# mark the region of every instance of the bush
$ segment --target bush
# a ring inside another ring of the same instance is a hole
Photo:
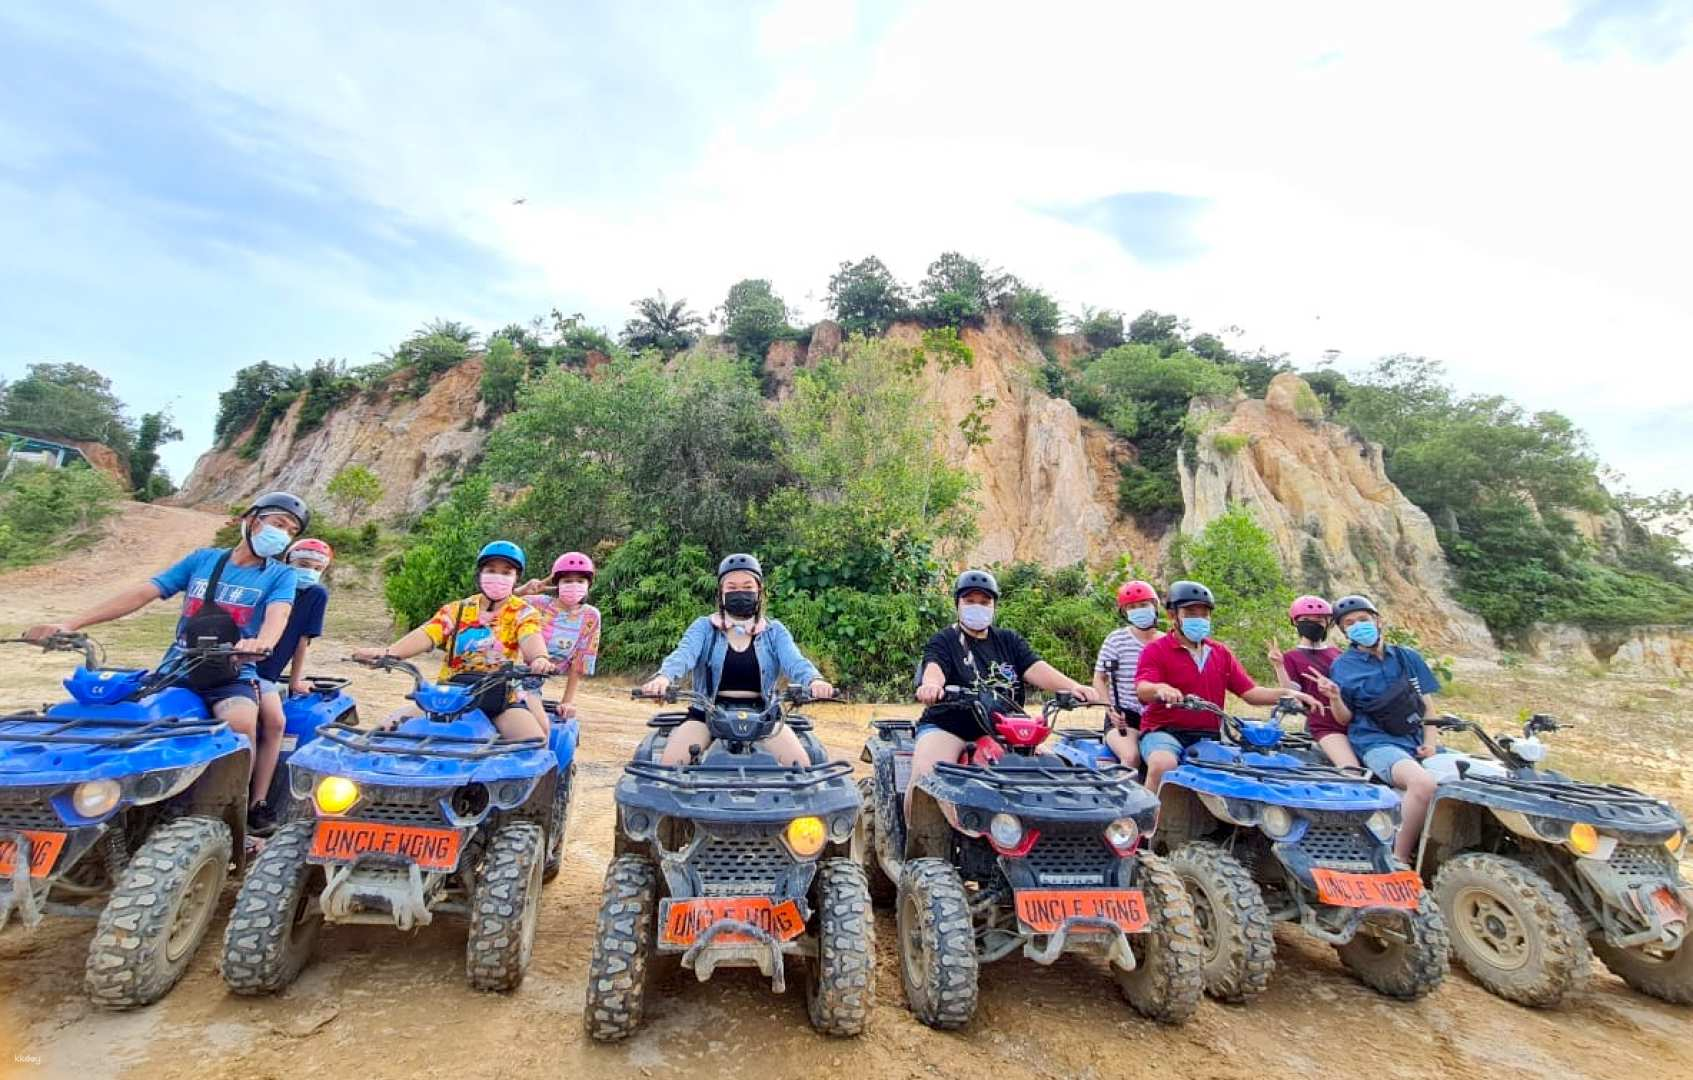
[[[1041,290],[1029,287],[1018,287],[1009,299],[1007,313],[1010,319],[1023,327],[1038,341],[1045,342],[1061,330],[1063,315],[1055,301]]]
[[[265,361],[237,371],[232,389],[219,393],[219,407],[214,432],[220,446],[227,447],[236,436],[257,418],[268,403],[281,394],[297,392],[305,386],[306,376],[296,368],[285,368]]]
[[[108,475],[83,465],[52,468],[19,465],[0,482],[0,567],[16,567],[49,560],[93,540],[96,524],[115,512],[123,492]]]
[[[1120,312],[1109,309],[1095,309],[1084,305],[1080,315],[1073,320],[1073,327],[1094,349],[1103,350],[1114,348],[1125,343],[1126,335],[1123,316]]]
[[[383,488],[379,478],[369,469],[361,465],[350,465],[342,468],[332,477],[325,489],[325,494],[336,506],[343,520],[350,525],[356,523],[368,510],[382,499]]]
[[[526,369],[525,361],[511,341],[503,336],[491,340],[485,353],[480,395],[486,406],[485,419],[489,423],[515,406]]]
[[[250,436],[239,449],[239,456],[246,460],[255,460],[267,443],[276,423],[283,417],[299,396],[299,390],[286,390],[278,393],[265,401],[259,411]]]
[[[716,559],[699,543],[683,541],[659,527],[638,531],[600,561],[593,598],[604,616],[603,649],[608,663],[618,670],[652,672],[676,645],[692,620],[715,609]]]
[[[305,399],[295,421],[294,432],[296,437],[306,434],[320,427],[329,414],[356,395],[363,386],[360,379],[348,373],[344,362],[335,360],[318,360],[305,376],[303,392]]]
[[[475,557],[482,547],[497,536],[499,520],[487,480],[476,476],[456,486],[448,500],[426,514],[414,532],[411,546],[387,560],[385,597],[399,627],[406,630],[422,624],[444,603],[475,592]]]
[[[906,290],[878,258],[871,256],[856,263],[843,262],[829,281],[827,300],[830,308],[845,333],[878,334],[908,309],[909,303]]]
[[[746,279],[732,286],[720,310],[725,339],[733,345],[738,355],[751,361],[760,371],[772,341],[796,338],[798,331],[788,325],[788,313],[785,303],[773,290],[770,281],[762,279]]]
[[[1236,455],[1249,444],[1250,438],[1245,434],[1219,432],[1212,437],[1212,446],[1221,454],[1226,457],[1232,457]]]
[[[316,523],[305,535],[322,540],[333,548],[337,560],[350,557],[356,559],[376,554],[380,541],[380,532],[375,522],[369,522],[357,527],[342,527],[324,523]]]
[[[1051,571],[1034,563],[1019,563],[996,569],[1002,592],[995,623],[1020,632],[1040,656],[1061,672],[1084,683],[1091,682],[1094,660],[1106,636],[1121,624],[1116,614],[1114,592],[1117,581],[1111,576],[1091,577],[1082,564]]]

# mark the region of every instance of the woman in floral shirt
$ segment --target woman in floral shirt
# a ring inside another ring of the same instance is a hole
[[[443,605],[429,621],[386,648],[366,648],[355,651],[354,659],[371,660],[386,656],[403,659],[443,647],[447,654],[437,677],[440,682],[475,682],[478,675],[510,662],[524,662],[539,675],[550,672],[554,667],[547,654],[540,612],[514,593],[526,563],[521,547],[505,540],[486,544],[477,560],[478,594]],[[479,704],[507,740],[545,737],[543,722],[522,701],[507,696]],[[406,707],[396,718],[421,714],[415,705]]]
[[[595,574],[595,565],[590,557],[580,552],[568,552],[554,561],[550,578],[531,580],[517,592],[541,612],[549,656],[557,667],[569,673],[559,713],[562,720],[576,716],[575,701],[582,677],[594,675],[602,624],[600,610],[584,602]]]

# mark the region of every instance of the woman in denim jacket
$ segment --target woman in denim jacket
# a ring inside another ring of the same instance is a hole
[[[816,667],[800,652],[787,629],[778,620],[761,618],[763,575],[759,561],[750,554],[733,554],[724,559],[718,569],[718,611],[693,621],[678,646],[661,664],[659,674],[642,687],[649,694],[663,694],[674,680],[690,671],[694,690],[724,704],[744,704],[759,709],[774,699],[777,675],[785,675],[791,684],[808,684],[813,698],[832,697],[833,689]],[[712,741],[704,720],[690,719],[677,726],[666,743],[660,762],[676,766],[687,762],[694,747],[704,748]],[[808,762],[804,746],[784,724],[760,745],[783,765],[802,765]]]

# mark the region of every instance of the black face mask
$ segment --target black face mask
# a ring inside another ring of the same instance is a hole
[[[1324,624],[1309,620],[1300,620],[1295,623],[1297,631],[1301,638],[1313,642],[1320,642],[1326,639],[1328,635],[1328,629]]]
[[[722,601],[723,609],[728,615],[740,619],[750,618],[758,613],[760,598],[756,591],[746,590],[733,590],[725,593]]]

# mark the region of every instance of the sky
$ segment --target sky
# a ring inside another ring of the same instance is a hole
[[[0,379],[42,360],[82,362],[105,372],[134,414],[169,406],[187,435],[164,456],[179,481],[210,442],[217,394],[248,363],[368,362],[432,317],[463,320],[486,332],[558,308],[614,330],[657,289],[707,312],[742,277],[769,277],[803,323],[825,316],[826,280],[841,262],[875,254],[910,283],[944,250],[977,256],[1045,289],[1065,306],[1165,311],[1309,366],[1331,355],[1343,371],[1401,351],[1443,360],[1458,388],[1564,412],[1589,432],[1597,455],[1638,492],[1693,485],[1693,139],[1693,0],[1499,0],[1476,2],[1225,4],[787,0],[761,4],[299,3],[268,5],[59,1],[0,5]]]

